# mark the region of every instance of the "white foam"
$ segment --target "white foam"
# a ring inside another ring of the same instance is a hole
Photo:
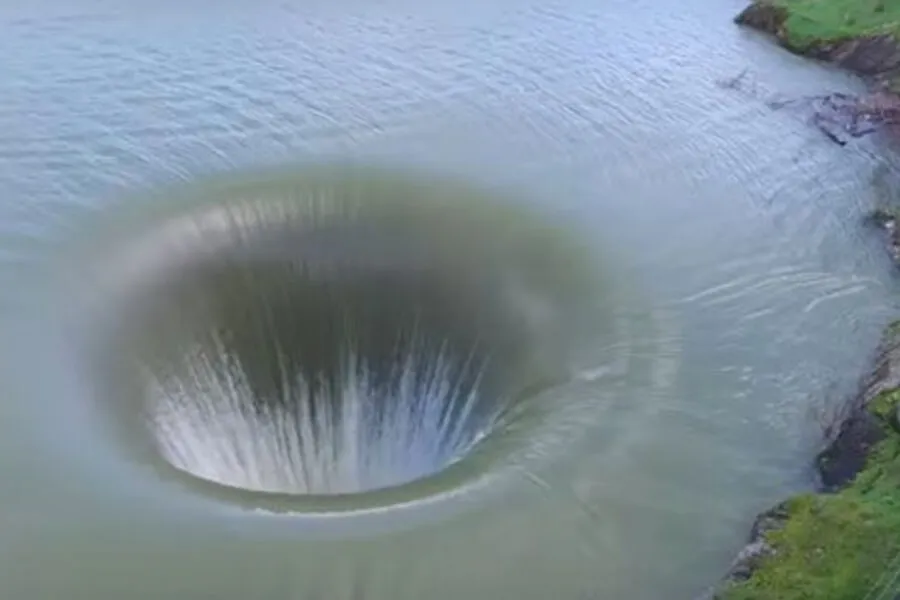
[[[160,454],[175,467],[201,478],[231,486],[269,492],[330,494],[360,492],[404,483],[438,471],[466,454],[496,423],[497,409],[486,415],[475,409],[479,402],[478,385],[460,381],[459,372],[444,353],[409,352],[391,374],[387,385],[376,386],[370,367],[348,351],[340,368],[342,381],[336,389],[323,381],[310,381],[301,374],[288,372],[283,359],[279,361],[284,397],[257,402],[243,367],[218,343],[214,349],[198,347],[185,361],[185,370],[166,376],[148,370],[151,424]]]

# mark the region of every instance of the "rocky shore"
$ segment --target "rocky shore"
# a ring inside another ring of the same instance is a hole
[[[735,18],[736,23],[771,35],[782,47],[796,54],[833,64],[858,74],[870,83],[870,92],[855,97],[844,94],[830,94],[819,100],[814,121],[831,140],[844,146],[848,139],[862,136],[885,128],[893,131],[900,139],[900,3],[896,0],[757,0]]]
[[[900,390],[900,321],[887,327],[869,370],[861,382],[857,393],[848,399],[827,438],[827,444],[815,459],[820,482],[817,491],[791,498],[760,514],[753,523],[747,545],[738,555],[725,579],[705,597],[716,600],[900,600]],[[839,65],[866,78],[872,85],[871,95],[855,98],[840,97],[839,109],[844,111],[855,128],[861,120],[875,127],[900,128],[900,0],[759,0],[740,13],[735,22],[771,34],[782,46],[794,53]],[[900,264],[900,211],[880,208],[871,215],[870,222],[885,232],[892,257]],[[840,137],[825,131],[835,142],[845,143]]]
[[[840,1],[761,0],[752,4],[736,17],[735,22],[773,35],[780,44],[791,52],[812,58],[833,63],[864,76],[873,77],[873,81],[890,88],[900,74],[900,41],[895,32],[886,27],[879,27],[877,18],[871,20],[871,25],[859,24],[863,17],[845,13],[840,23],[828,23],[834,17],[822,15],[820,27],[802,26],[804,21],[812,20],[810,6],[832,4],[840,7]],[[882,14],[887,23],[893,16],[887,12],[890,4],[892,11],[900,11],[891,0],[853,0],[854,10],[861,10],[860,6],[870,6],[871,16]],[[859,26],[858,32],[854,32],[854,25]],[[806,12],[801,13],[801,7],[806,8]]]
[[[888,559],[882,564],[875,560],[852,576],[827,567],[839,564],[851,570],[870,559],[900,557],[900,386],[900,321],[887,327],[868,374],[863,379],[857,392],[847,403],[832,439],[815,460],[820,480],[817,492],[789,499],[758,515],[753,524],[747,544],[739,554],[721,585],[707,596],[716,600],[811,599],[862,599],[868,590],[876,589],[877,579],[890,565]],[[882,508],[887,512],[884,524],[877,517],[862,523],[870,509]],[[856,537],[848,548],[845,529],[859,526]],[[900,598],[900,581],[900,576],[888,595],[875,597]],[[868,527],[883,528],[879,535],[869,537]],[[894,542],[884,545],[883,538],[898,535]],[[894,492],[882,497],[881,485]],[[845,504],[863,511],[843,511]],[[846,593],[857,588],[862,592],[859,596]],[[873,490],[879,490],[877,497],[867,498]]]

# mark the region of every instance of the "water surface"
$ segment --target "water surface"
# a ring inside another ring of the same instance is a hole
[[[190,6],[166,2],[143,6],[75,0],[0,8],[0,273],[3,375],[0,433],[0,597],[21,600],[375,598],[691,598],[722,573],[741,544],[755,512],[812,482],[808,466],[816,431],[810,407],[851,389],[883,324],[896,308],[884,253],[858,222],[877,195],[872,182],[878,162],[865,152],[838,148],[809,126],[800,110],[772,111],[766,100],[857,87],[846,75],[799,60],[730,24],[741,1],[686,0],[665,7],[648,1],[449,3],[428,7],[401,1],[324,3],[259,2]],[[71,316],[71,282],[57,266],[114,214],[146,215],[147,230],[171,209],[149,210],[146,191],[260,168],[332,159],[378,164],[493,189],[587,234],[590,261],[604,267],[606,342],[578,374],[593,408],[585,442],[533,452],[550,456],[511,476],[501,494],[467,494],[448,511],[430,507],[347,522],[341,516],[307,519],[253,510],[224,498],[164,482],[155,470],[131,458],[97,416],[97,393],[56,317]],[[740,87],[722,84],[747,68]]]

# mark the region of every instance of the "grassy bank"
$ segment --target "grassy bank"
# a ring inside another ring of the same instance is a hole
[[[789,517],[782,529],[768,533],[766,539],[775,553],[763,559],[759,567],[747,581],[733,584],[720,594],[721,600],[894,600],[900,596],[900,434],[897,429],[897,409],[900,404],[900,389],[879,394],[868,407],[884,430],[886,437],[871,449],[865,467],[848,486],[833,494],[810,494],[793,498],[788,504]]]
[[[900,424],[898,420],[900,389],[890,389],[873,396],[879,387],[860,394],[853,417],[844,423],[841,437],[820,457],[819,466],[825,482],[834,493],[812,493],[796,497],[776,509],[775,526],[755,531],[752,545],[765,550],[754,556],[740,578],[730,576],[728,585],[716,594],[716,600],[900,600]],[[775,35],[786,47],[801,54],[834,62],[862,74],[871,75],[900,93],[900,0],[758,0],[739,17],[738,22]],[[897,371],[900,367],[900,325],[895,323],[886,334],[887,350],[876,368],[876,378],[884,385],[897,386]],[[891,225],[892,250],[900,263],[900,221],[895,213],[882,211],[872,218],[882,226]],[[864,423],[875,435],[851,433],[855,424]],[[835,486],[827,482],[828,474],[844,470],[845,474]]]
[[[896,0],[773,0],[773,4],[781,7],[786,11],[787,17],[783,25],[787,39],[795,46],[802,47],[816,43],[842,41],[848,39],[888,34],[900,39],[900,1]]]

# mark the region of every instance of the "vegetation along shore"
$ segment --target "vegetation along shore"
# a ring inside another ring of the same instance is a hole
[[[757,0],[734,19],[738,24],[762,31],[773,36],[781,46],[796,54],[838,65],[862,76],[871,84],[869,93],[853,97],[843,94],[832,94],[820,99],[815,121],[833,141],[844,145],[848,137],[858,137],[884,128],[892,129],[900,135],[900,0]]]
[[[826,448],[815,459],[821,482],[818,491],[791,498],[756,517],[748,542],[725,579],[710,596],[718,600],[900,600],[900,322],[887,327],[873,362],[857,393],[849,399]],[[834,96],[825,105],[843,110],[845,133],[854,137],[883,128],[896,130],[900,125],[900,0],[758,0],[735,18],[737,23],[768,33],[789,51],[844,67],[869,80],[871,93],[858,97]],[[900,258],[897,212],[879,209],[871,220],[888,231],[894,259]],[[838,144],[846,141],[829,130],[825,132]]]

